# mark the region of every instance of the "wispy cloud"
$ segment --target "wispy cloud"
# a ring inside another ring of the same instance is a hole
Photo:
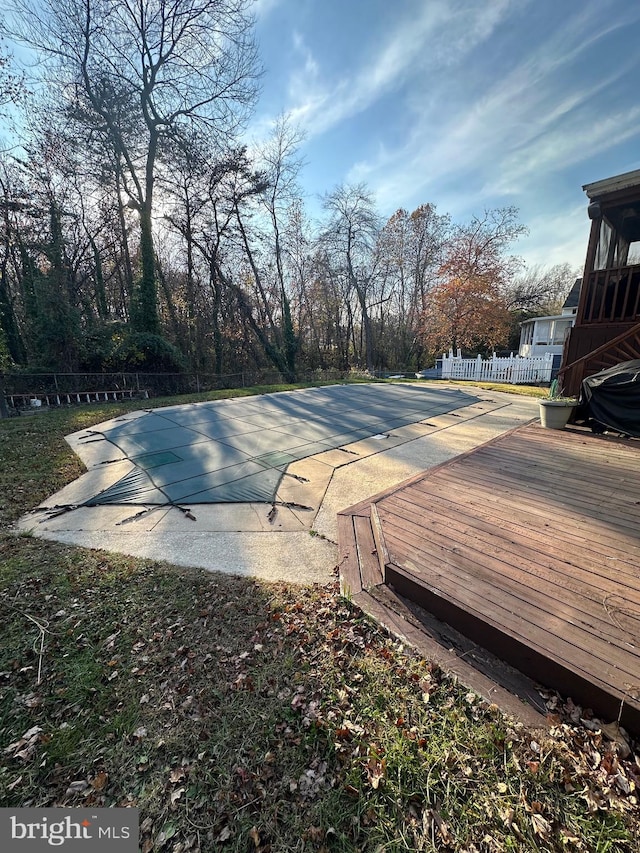
[[[429,68],[457,63],[480,42],[484,41],[513,5],[513,0],[497,0],[488,11],[466,0],[463,2],[432,2],[422,5],[418,14],[402,18],[381,43],[370,45],[368,54],[359,69],[332,82],[332,74],[311,56],[311,52],[298,41],[297,46],[304,55],[303,65],[292,74],[289,89],[292,99],[289,112],[293,122],[302,126],[310,137],[320,134],[365,110],[378,100],[401,86],[406,80]],[[392,19],[398,20],[397,6]]]
[[[515,247],[517,252],[525,257],[528,264],[546,266],[567,262],[581,268],[585,259],[590,223],[586,215],[585,204],[570,206],[552,215],[547,212],[529,219],[529,236],[525,238]]]
[[[295,19],[295,30],[281,36],[289,40],[286,60],[279,67],[284,73],[292,46],[295,62],[271,103],[307,134],[314,178],[309,189],[319,192],[340,181],[366,182],[375,194],[382,214],[430,200],[459,219],[490,206],[513,203],[522,208],[532,232],[526,243],[530,253],[540,253],[545,239],[553,245],[549,261],[577,260],[561,254],[565,251],[582,255],[585,226],[580,187],[574,185],[577,164],[605,169],[636,166],[631,143],[640,138],[640,109],[633,86],[640,67],[632,36],[640,23],[640,5],[623,0],[586,0],[570,3],[554,0],[495,0],[481,4],[474,0],[408,0],[385,7],[381,0],[349,0],[355,4],[343,15],[347,34],[355,24],[356,9],[377,9],[360,27],[351,54],[327,50],[326,30],[320,39],[312,28],[325,23],[321,15],[302,14]],[[263,114],[257,127],[271,129],[274,118]],[[339,0],[327,0],[335,26]],[[584,180],[602,176],[589,171]]]
[[[569,116],[560,124],[506,158],[495,182],[489,182],[486,188],[494,193],[506,195],[514,193],[524,183],[534,180],[535,176],[552,171],[556,172],[591,158],[640,135],[640,105],[630,109],[615,111],[600,117],[597,122],[589,110],[580,110]]]
[[[570,82],[569,67],[614,28],[597,26],[598,7],[593,1],[529,55],[524,57],[506,74],[480,96],[470,100],[452,97],[452,86],[441,77],[436,84],[437,93],[432,90],[428,108],[416,113],[412,133],[398,149],[381,148],[376,157],[355,163],[349,175],[351,181],[365,180],[376,188],[379,202],[384,206],[407,194],[412,195],[421,184],[427,190],[432,186],[444,187],[449,182],[455,182],[469,194],[505,196],[521,190],[543,174],[574,164],[640,133],[640,108],[616,109],[615,99],[604,106],[596,96],[608,90],[636,64],[636,58],[608,66],[607,74],[588,83],[578,80]],[[470,79],[469,88],[473,93],[473,83]]]
[[[258,18],[265,18],[270,14],[272,10],[283,2],[283,0],[254,0],[252,8],[253,13]]]

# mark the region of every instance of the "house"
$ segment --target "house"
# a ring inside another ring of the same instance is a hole
[[[578,394],[584,378],[612,365],[640,357],[640,169],[582,186],[589,200],[587,211],[591,222],[591,228],[575,321],[565,344],[559,378],[564,393],[570,395]]]
[[[564,344],[570,330],[573,325],[577,309],[581,280],[577,278],[562,308],[562,313],[558,315],[534,317],[522,322],[518,355],[522,357],[541,356],[550,353],[558,356],[558,366],[559,366]]]

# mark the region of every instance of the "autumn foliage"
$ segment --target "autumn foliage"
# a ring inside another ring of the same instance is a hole
[[[453,276],[440,283],[431,293],[422,317],[421,330],[422,338],[426,349],[437,352],[457,348],[471,350],[481,347],[496,348],[505,344],[509,334],[509,313],[503,300],[495,293],[491,282],[481,277],[473,277],[465,280],[459,276]]]
[[[521,264],[519,259],[507,254],[508,246],[526,231],[517,221],[517,212],[514,208],[486,211],[481,219],[474,218],[469,225],[459,228],[448,243],[444,260],[438,272],[438,282],[431,290],[426,298],[420,326],[420,334],[425,348],[435,352],[459,348],[469,350],[496,348],[505,345],[509,334],[509,312],[505,292],[511,279]]]

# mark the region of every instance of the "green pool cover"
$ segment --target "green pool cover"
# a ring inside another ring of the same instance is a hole
[[[135,467],[121,479],[86,502],[85,506],[113,504],[144,505],[178,505],[188,503],[253,502],[273,502],[281,479],[292,462],[469,405],[478,399],[460,391],[396,385],[363,384],[331,386],[215,402],[184,405],[150,411],[135,419],[125,419],[102,431],[89,431],[86,437],[93,441],[100,437],[117,447]]]

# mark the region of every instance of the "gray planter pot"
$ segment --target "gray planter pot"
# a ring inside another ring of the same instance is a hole
[[[547,400],[540,400],[540,418],[541,424],[544,428],[555,429],[561,429],[566,426],[573,410],[577,405],[577,401],[573,400],[559,400],[549,399]]]

